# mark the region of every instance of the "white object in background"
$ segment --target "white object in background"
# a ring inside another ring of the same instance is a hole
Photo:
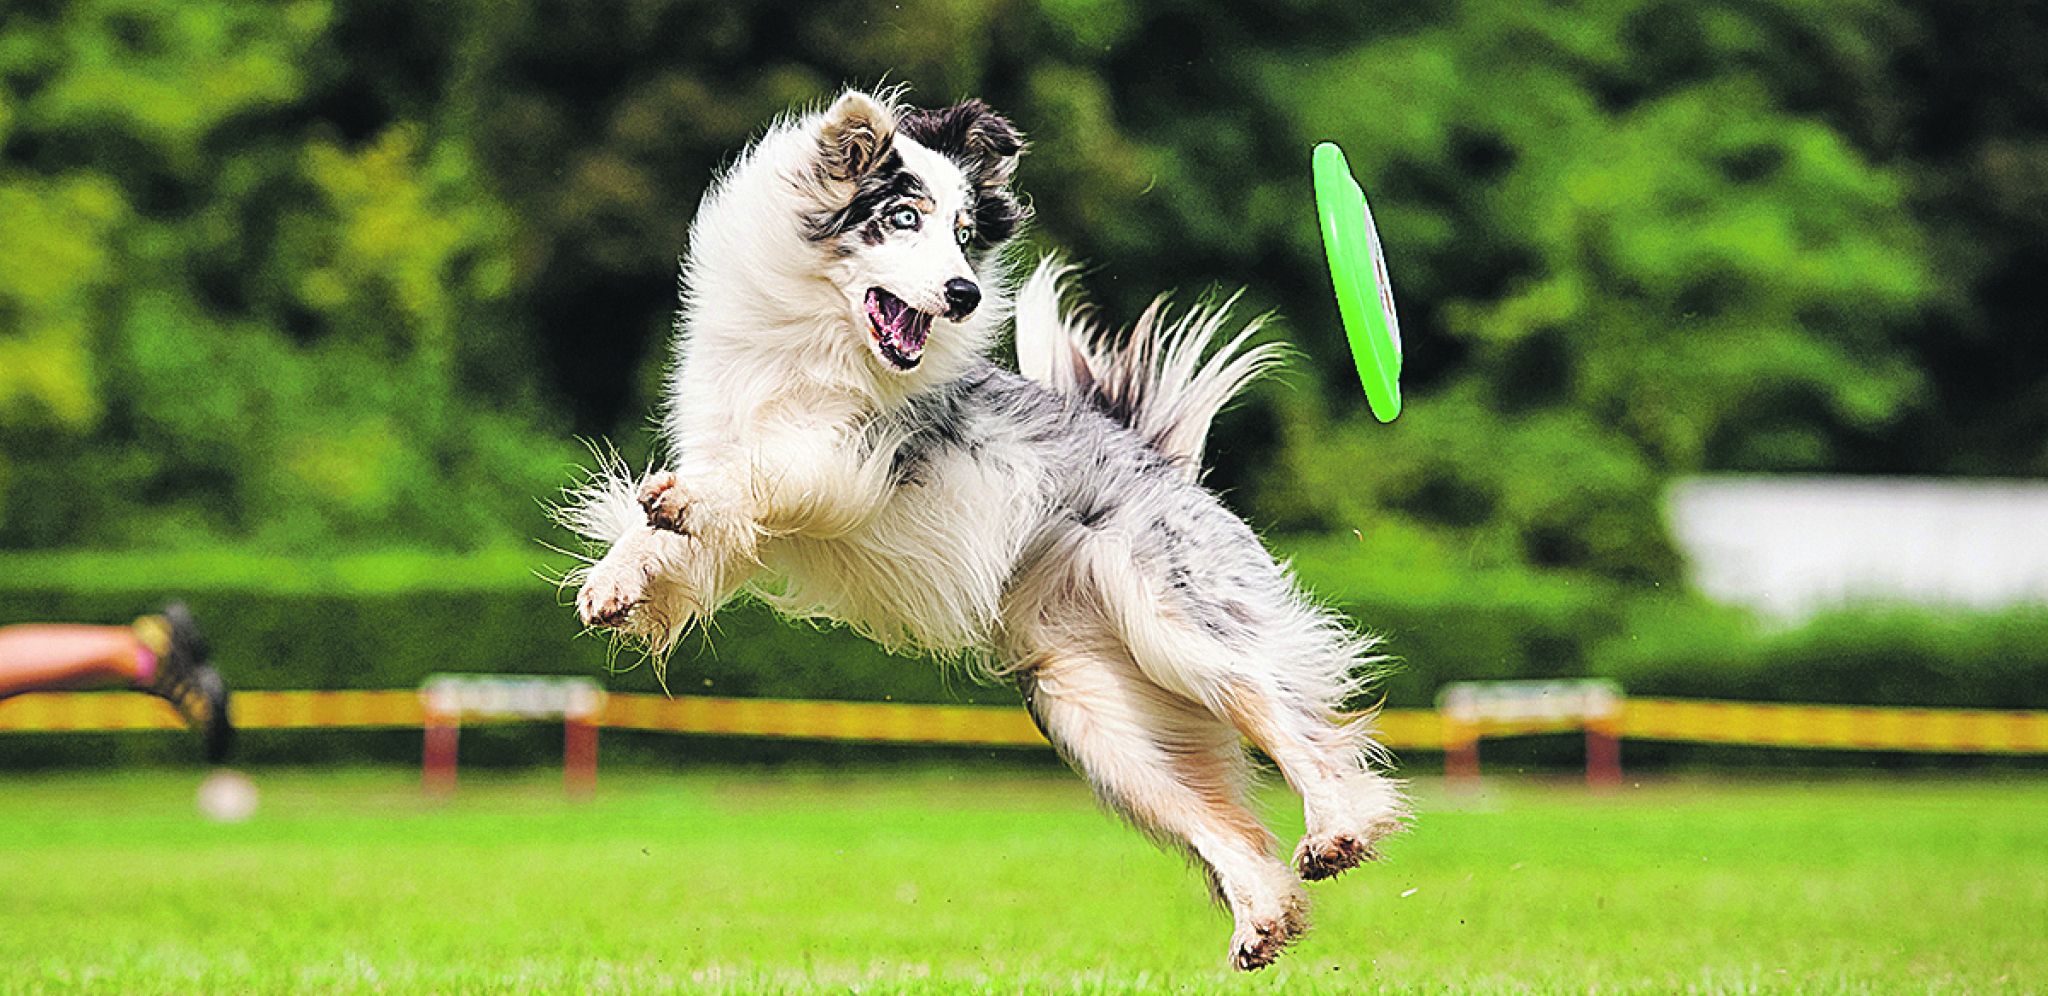
[[[1784,623],[1796,623],[1825,610],[1865,604],[1908,604],[1987,610],[2019,604],[2048,604],[2048,482],[1909,478],[1732,476],[1682,479],[1671,490],[1666,508],[1671,530],[1691,564],[1695,586],[1715,601],[1749,608]]]
[[[251,818],[259,807],[259,793],[252,779],[240,772],[224,768],[213,771],[199,786],[196,799],[199,811],[213,822],[238,823]]]

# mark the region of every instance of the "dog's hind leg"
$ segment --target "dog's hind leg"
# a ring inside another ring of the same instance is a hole
[[[1263,968],[1307,927],[1306,897],[1294,875],[1275,855],[1277,840],[1243,804],[1248,767],[1236,730],[1199,705],[1153,683],[1125,656],[1113,651],[1072,649],[1038,653],[1020,672],[1020,682],[1037,723],[1105,803],[1154,838],[1187,851],[1207,866],[1215,893],[1235,919],[1230,962],[1241,971]]]
[[[1248,683],[1234,683],[1223,690],[1221,705],[1237,728],[1272,759],[1304,804],[1306,828],[1294,854],[1294,866],[1304,880],[1328,879],[1378,856],[1375,845],[1381,839],[1401,830],[1407,809],[1398,783],[1373,770],[1368,762],[1363,720],[1343,721],[1319,704],[1288,701],[1284,696],[1263,691]]]
[[[1368,762],[1377,754],[1364,723],[1340,716],[1341,703],[1360,687],[1353,675],[1370,644],[1351,636],[1288,589],[1275,590],[1213,577],[1208,599],[1164,596],[1113,549],[1096,545],[1085,560],[1093,584],[1138,668],[1152,681],[1206,707],[1225,726],[1235,728],[1271,757],[1305,805],[1307,831],[1294,857],[1302,878],[1326,880],[1374,856],[1375,842],[1400,829],[1406,812],[1398,784],[1373,770]]]

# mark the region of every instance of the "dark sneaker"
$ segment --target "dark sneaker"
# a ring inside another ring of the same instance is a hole
[[[157,674],[147,690],[171,702],[191,726],[202,733],[207,763],[219,764],[226,759],[232,746],[234,731],[229,714],[229,691],[216,670],[207,663],[209,648],[190,611],[182,602],[172,602],[158,615],[139,618],[134,626],[140,639],[158,651]]]

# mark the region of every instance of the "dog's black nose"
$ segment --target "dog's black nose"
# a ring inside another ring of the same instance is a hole
[[[975,283],[963,278],[953,278],[944,285],[944,295],[948,310],[946,317],[953,321],[963,320],[972,314],[981,300],[981,291]]]

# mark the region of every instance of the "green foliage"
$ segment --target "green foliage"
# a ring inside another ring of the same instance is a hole
[[[551,534],[538,505],[571,476],[571,435],[614,437],[637,460],[665,358],[675,265],[696,200],[716,170],[773,117],[850,85],[901,86],[922,105],[980,95],[1016,119],[1033,142],[1019,177],[1038,214],[1028,249],[1071,252],[1110,322],[1128,321],[1159,290],[1241,286],[1306,362],[1219,423],[1212,483],[1272,532],[1337,537],[1389,572],[1359,609],[1417,668],[1485,666],[1528,675],[1575,665],[1615,626],[1614,592],[1678,587],[1683,568],[1661,521],[1668,478],[1701,470],[1929,470],[2027,474],[2043,463],[2040,259],[2047,25],[1997,0],[1628,0],[1607,4],[1453,0],[1391,6],[1320,0],[1273,3],[930,0],[848,0],[811,11],[780,3],[325,0],[82,0],[12,5],[0,31],[0,549],[230,547],[320,556],[389,546],[484,551]],[[1406,323],[1408,415],[1390,427],[1366,419],[1332,302],[1308,190],[1310,145],[1340,141],[1373,200]],[[1410,587],[1479,589],[1465,624],[1499,634],[1477,658],[1434,645]],[[719,652],[782,639],[767,624]]]
[[[1445,569],[1443,552],[1386,529],[1379,536],[1286,543],[1294,571],[1307,588],[1383,641],[1382,649],[1394,662],[1378,689],[1393,707],[1432,707],[1440,687],[1449,681],[1559,678],[1593,675],[1615,678],[1630,695],[1828,704],[2048,710],[2048,611],[2028,605],[1990,613],[1879,606],[1828,613],[1793,629],[1771,630],[1745,611],[1716,606],[1682,591],[1645,593],[1595,578],[1521,571]]]
[[[227,675],[242,688],[406,688],[434,671],[504,671],[606,675],[614,690],[657,691],[659,685],[637,656],[615,654],[602,635],[580,635],[566,596],[542,579],[567,565],[560,559],[497,549],[463,557],[393,552],[313,559],[212,551],[147,554],[14,554],[0,557],[0,624],[41,621],[125,621],[175,596],[189,601],[213,637]],[[1366,555],[1349,539],[1291,545],[1291,564],[1308,590],[1379,637],[1396,662],[1379,689],[1394,706],[1428,707],[1442,682],[1472,678],[1533,678],[1583,675],[1596,651],[1628,624],[1614,586],[1596,581],[1558,580],[1523,574],[1409,571]],[[674,693],[874,701],[1010,703],[1013,691],[979,683],[967,665],[890,654],[847,630],[784,621],[758,605],[742,604],[725,608],[708,629],[685,638],[670,662],[666,684]]]
[[[330,14],[325,2],[261,3],[250,0],[213,0],[169,6],[144,0],[90,0],[68,5],[58,20],[42,21],[26,18],[10,21],[8,48],[29,54],[40,83],[24,114],[25,131],[93,130],[97,135],[83,140],[136,144],[188,177],[207,166],[206,140],[222,125],[253,110],[285,104],[299,96],[305,83],[302,68]]]
[[[1602,647],[1621,633],[1627,621],[1620,586],[1595,578],[1555,577],[1520,571],[1445,568],[1446,556],[1423,540],[1390,534],[1391,529],[1370,540],[1355,537],[1287,543],[1290,563],[1301,583],[1321,601],[1342,612],[1357,628],[1381,639],[1379,650],[1390,662],[1370,694],[1388,705],[1403,708],[1434,708],[1439,688],[1452,681],[1566,678],[1585,675]],[[1408,557],[1388,555],[1407,540]]]
[[[664,688],[636,652],[619,651],[602,635],[581,633],[567,594],[543,579],[567,568],[566,558],[502,547],[462,556],[417,551],[312,558],[195,550],[154,553],[11,554],[0,556],[0,625],[50,621],[123,623],[176,597],[190,604],[214,647],[216,662],[233,689],[406,689],[437,672],[573,674],[598,677],[609,690],[659,694]],[[722,611],[709,629],[686,638],[669,663],[665,689],[679,694],[879,701],[1016,703],[1015,691],[982,685],[960,666],[891,655],[848,631],[788,623],[757,605],[737,605]],[[296,757],[305,743],[280,744],[280,757]]]
[[[91,425],[101,410],[93,379],[91,322],[98,296],[112,280],[109,233],[120,224],[128,208],[118,191],[98,177],[77,174],[57,179],[12,176],[0,171],[0,216],[8,220],[0,229],[0,425],[71,431]],[[4,451],[0,451],[0,487],[4,487]]]
[[[423,552],[390,552],[310,558],[192,550],[142,554],[0,554],[0,625],[43,622],[124,623],[176,597],[192,607],[213,647],[214,661],[234,690],[412,689],[433,673],[563,674],[596,678],[610,691],[646,694],[1013,705],[1020,702],[1013,688],[988,686],[960,665],[889,654],[848,631],[786,622],[756,604],[731,605],[706,630],[684,638],[661,681],[636,652],[615,648],[604,635],[581,633],[567,594],[541,578],[566,568],[563,559],[501,547],[459,557]],[[326,732],[252,731],[238,741],[237,756],[243,763],[409,763],[418,758],[418,731]],[[0,754],[0,768],[38,769],[110,763],[165,764],[191,757],[190,745],[164,738],[81,733],[78,737],[14,740]],[[515,726],[465,738],[465,756],[485,763],[524,764],[559,751],[560,730]],[[860,745],[773,744],[725,740],[699,754],[731,760],[867,756]]]
[[[193,551],[0,555],[0,625],[51,621],[122,623],[178,597],[192,605],[215,648],[215,663],[236,690],[409,689],[436,672],[563,674],[598,678],[611,691],[741,697],[1014,705],[1014,689],[985,683],[963,665],[889,654],[848,630],[787,622],[757,604],[732,605],[678,648],[661,682],[636,654],[618,651],[601,635],[579,633],[565,593],[542,579],[567,567],[564,559],[501,548],[458,557],[424,551],[313,558]],[[1375,555],[1360,539],[1348,538],[1290,543],[1291,564],[1305,586],[1360,629],[1381,638],[1387,665],[1357,707],[1431,708],[1447,682],[1607,676],[1635,695],[1790,702],[2023,709],[2048,709],[2048,615],[2036,610],[1963,617],[1901,611],[1830,616],[1793,632],[1764,633],[1750,617],[1684,597],[1629,596],[1616,582],[1509,571],[1446,570],[1434,554],[1398,561]],[[417,758],[417,734],[255,731],[241,742],[240,757],[251,763],[402,762]],[[190,756],[189,745],[161,738],[97,734],[13,741],[0,766],[31,769],[107,762],[169,764]],[[702,759],[763,760],[905,756],[910,750],[719,740],[691,748]],[[519,765],[556,752],[559,732],[521,726],[466,739],[468,758]],[[1703,747],[1636,754],[1653,766],[1721,756]],[[1536,753],[1545,764],[1577,764],[1576,745],[1563,754]]]
[[[295,551],[408,544],[472,550],[540,534],[545,526],[536,498],[553,492],[575,451],[542,430],[534,374],[506,361],[525,355],[512,302],[515,221],[474,167],[465,136],[404,119],[351,139],[310,111],[335,73],[328,5],[204,0],[176,5],[97,0],[9,19],[0,31],[9,135],[0,171],[0,204],[11,218],[0,241],[0,440],[0,546],[164,547],[221,542]]]
[[[1522,572],[1530,567],[1562,569],[1593,583],[1618,580],[1644,586],[1676,582],[1681,563],[1661,521],[1664,476],[1614,427],[1571,409],[1548,409],[1512,419],[1501,418],[1467,383],[1432,398],[1426,418],[1406,418],[1382,427],[1363,412],[1335,421],[1306,405],[1284,406],[1286,445],[1271,484],[1251,497],[1256,517],[1292,532],[1354,532],[1370,555],[1419,566],[1418,560],[1446,569]]]
[[[1859,705],[2048,710],[2048,611],[2031,606],[1992,613],[1952,613],[1906,608],[1846,610],[1824,615],[1789,631],[1761,633],[1739,617],[1697,605],[1645,602],[1635,607],[1625,637],[1602,648],[1594,669],[1619,680],[1630,694]]]
[[[304,149],[300,172],[316,194],[313,211],[295,211],[281,219],[277,284],[291,288],[289,301],[324,319],[332,335],[385,357],[404,357],[431,375],[444,378],[460,356],[461,311],[503,298],[510,288],[513,264],[505,247],[512,230],[507,211],[484,193],[466,150],[450,142],[424,149],[419,127],[400,123],[357,151],[317,138]]]
[[[1490,564],[1566,568],[1634,582],[1675,583],[1678,563],[1662,530],[1658,493],[1670,475],[1709,469],[1812,469],[1838,460],[1831,440],[1888,426],[1915,400],[1923,381],[1896,340],[1933,291],[1917,228],[1903,211],[1906,186],[1799,105],[1811,97],[1811,80],[1783,65],[1798,52],[1823,51],[1825,71],[1855,81],[1875,75],[1888,15],[1866,3],[1806,5],[1799,15],[1753,4],[1674,5],[1646,2],[1566,9],[1470,1],[1423,30],[1371,41],[1315,63],[1303,98],[1282,102],[1303,135],[1345,144],[1373,202],[1412,324],[1409,339],[1445,335],[1463,352],[1462,361],[1415,403],[1410,421],[1431,425],[1386,431],[1359,419],[1298,414],[1289,422],[1289,492],[1259,495],[1280,521],[1358,528],[1384,510]],[[1272,89],[1293,88],[1303,74],[1274,72]],[[1369,466],[1365,487],[1328,486]]]
[[[2038,279],[2048,260],[2048,91],[2038,67],[2048,62],[2048,19],[2039,8],[1986,0],[1910,0],[1917,27],[1896,39],[1890,85],[1868,88],[1838,116],[1843,131],[1896,158],[1910,183],[1909,212],[1925,229],[1938,308],[1904,340],[1916,366],[1927,372],[1932,387],[1908,419],[1865,445],[1858,468],[1874,472],[2041,477],[2048,468],[2048,352],[2039,346],[2048,324],[2048,283]]]

